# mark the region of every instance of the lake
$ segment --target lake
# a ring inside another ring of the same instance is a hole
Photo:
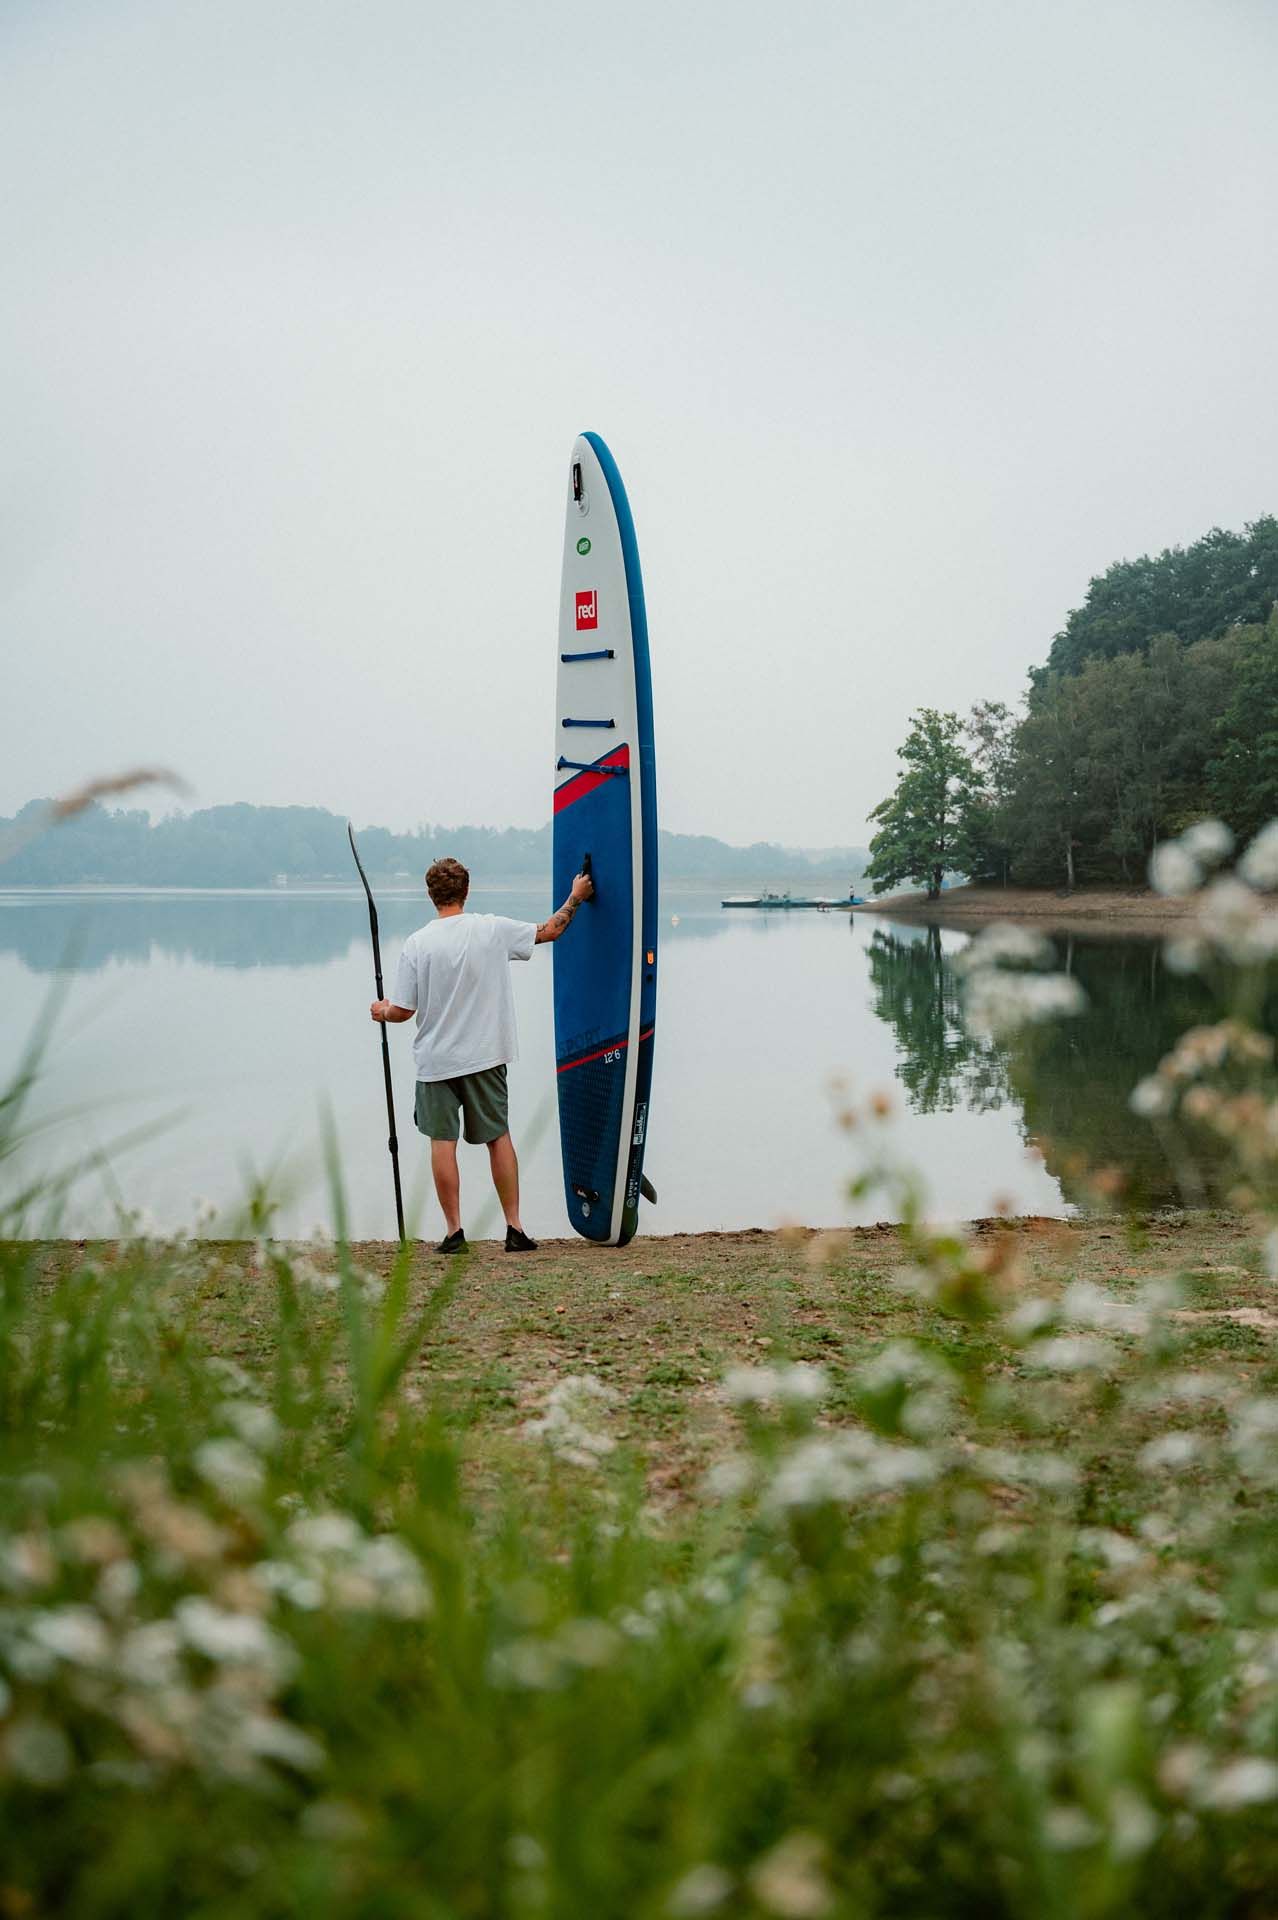
[[[660,1199],[642,1218],[647,1232],[858,1223],[891,1217],[895,1209],[878,1194],[850,1205],[846,1182],[860,1165],[866,1137],[838,1125],[832,1082],[840,1075],[858,1097],[882,1090],[893,1106],[875,1141],[918,1172],[933,1217],[972,1218],[1003,1204],[1023,1213],[1065,1215],[1088,1203],[1085,1168],[1121,1160],[1146,1201],[1174,1200],[1175,1186],[1148,1129],[1127,1111],[1129,1088],[1203,1010],[1199,984],[1166,972],[1157,940],[1081,937],[1058,940],[1059,958],[1089,995],[1083,1016],[1000,1045],[966,1031],[954,961],[968,936],[864,914],[723,912],[716,894],[673,892],[664,898],[653,1107],[646,1166]],[[326,1114],[339,1147],[351,1229],[357,1237],[394,1236],[379,1039],[366,1010],[374,991],[365,904],[353,889],[251,893],[0,892],[0,1071],[7,1079],[33,1031],[47,1031],[47,1050],[28,1116],[42,1125],[21,1159],[31,1171],[95,1162],[68,1193],[61,1230],[81,1235],[115,1232],[123,1202],[166,1230],[190,1225],[200,1210],[217,1209],[216,1231],[236,1231],[249,1186],[264,1180],[278,1203],[275,1230],[297,1236],[331,1220],[322,1147]],[[512,1128],[521,1157],[525,1224],[534,1235],[566,1234],[554,1101],[550,951],[513,968],[522,1053],[511,1073]],[[419,1232],[439,1230],[423,1144],[412,1126],[411,1026],[391,1030],[405,1194]],[[401,940],[431,912],[419,890],[378,894],[388,985]],[[463,1214],[472,1232],[495,1233],[484,1150],[462,1147]],[[539,920],[548,906],[542,891],[475,891],[473,908]]]

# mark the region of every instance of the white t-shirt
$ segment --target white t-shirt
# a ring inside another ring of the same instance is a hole
[[[536,925],[503,917],[466,911],[432,921],[409,936],[400,957],[391,998],[400,1007],[417,1010],[413,1051],[417,1080],[429,1082],[454,1078],[517,1060],[516,1021],[508,961],[530,959],[536,940]]]

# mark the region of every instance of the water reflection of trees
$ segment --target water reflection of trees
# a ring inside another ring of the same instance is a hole
[[[959,982],[951,955],[944,950],[938,926],[904,930],[875,929],[868,951],[875,1014],[894,1028],[899,1052],[897,1074],[915,1111],[926,1114],[960,1107],[983,1113],[1000,1107],[1008,1095],[1005,1050],[968,1032],[962,1018]]]
[[[1079,1016],[1024,1030],[1008,1041],[977,1040],[965,1030],[955,956],[945,950],[939,928],[876,930],[869,951],[875,1013],[893,1027],[900,1054],[897,1073],[913,1109],[925,1113],[962,1107],[985,1112],[1009,1100],[1019,1106],[1025,1139],[1038,1147],[1067,1198],[1083,1206],[1094,1200],[1093,1171],[1112,1166],[1122,1169],[1129,1198],[1143,1205],[1170,1204],[1188,1196],[1163,1140],[1129,1109],[1131,1087],[1154,1067],[1185,1029],[1217,1015],[1203,982],[1166,969],[1159,940],[1069,936],[1058,939],[1056,965],[1079,980],[1087,999]],[[1219,1157],[1204,1141],[1193,1142],[1192,1157],[1210,1188]]]
[[[1129,1109],[1134,1084],[1153,1069],[1186,1029],[1220,1015],[1203,981],[1167,969],[1160,940],[1071,937],[1058,940],[1057,964],[1077,978],[1087,998],[1079,1016],[1024,1031],[1009,1048],[1010,1083],[1021,1106],[1026,1135],[1041,1151],[1067,1198],[1085,1206],[1094,1194],[1090,1173],[1110,1166],[1122,1171],[1126,1198],[1141,1205],[1176,1204],[1199,1196],[1182,1184],[1183,1154],[1210,1186],[1220,1170],[1220,1151],[1204,1138],[1182,1143],[1174,1166],[1163,1138]]]

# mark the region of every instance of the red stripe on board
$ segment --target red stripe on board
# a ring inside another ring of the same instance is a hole
[[[556,1068],[558,1074],[600,1058],[609,1053],[618,1053],[625,1050],[629,1044],[628,1039],[620,1039],[610,1045],[602,1047],[596,1051],[564,1063]],[[652,1037],[656,1028],[650,1027],[639,1034],[640,1043]]]
[[[625,1050],[629,1042],[623,1038],[613,1043],[588,1054],[564,1063],[557,1067],[557,1073],[561,1074],[571,1069],[598,1059],[609,1053],[618,1053]]]
[[[606,780],[617,777],[597,770],[597,767],[618,767],[628,769],[630,764],[629,747],[623,744],[598,762],[596,767],[578,774],[555,790],[553,797],[553,810],[556,814],[599,786]]]

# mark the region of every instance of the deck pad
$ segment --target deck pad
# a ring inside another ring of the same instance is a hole
[[[566,1205],[574,1229],[589,1239],[620,1246],[636,1232],[650,1099],[657,963],[655,770],[647,628],[638,553],[628,502],[612,456],[597,435],[579,437],[569,463],[557,660],[554,768],[553,887],[556,905],[564,899],[588,855],[596,891],[553,950],[557,1085]]]

